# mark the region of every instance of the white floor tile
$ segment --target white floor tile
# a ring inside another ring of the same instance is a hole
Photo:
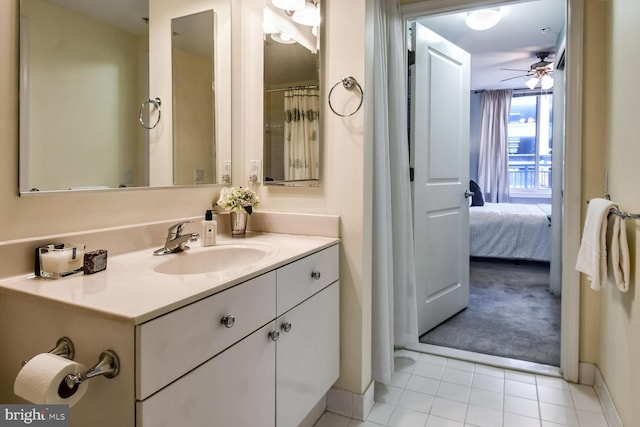
[[[446,399],[436,397],[432,406],[431,410],[431,414],[444,418],[456,421],[463,422],[466,416],[467,404]]]
[[[538,398],[540,402],[550,403],[558,405],[570,407],[574,407],[574,403],[571,392],[567,389],[552,388],[544,386],[538,385]]]
[[[529,384],[536,384],[536,375],[520,372],[507,370],[505,373],[505,379]]]
[[[483,407],[495,410],[503,411],[504,401],[504,396],[502,393],[498,393],[486,390],[475,388],[472,387],[470,394],[469,400],[469,404],[472,405]]]
[[[572,408],[540,402],[540,413],[542,421],[549,421],[568,426],[579,426],[576,410]]]
[[[493,376],[484,374],[480,374],[476,371],[473,377],[472,383],[472,387],[491,391],[500,393],[504,393],[504,379],[500,377]]]
[[[414,369],[413,374],[430,378],[440,380],[444,371],[444,365],[439,365],[426,362],[418,362]]]
[[[430,415],[427,422],[426,427],[464,427],[464,423],[448,419],[433,415]]]
[[[424,427],[426,424],[428,418],[428,414],[404,408],[397,408],[394,412],[388,424],[389,426],[396,427]]]
[[[538,403],[537,401],[523,398],[515,396],[505,395],[504,402],[504,411],[510,413],[537,419],[541,418],[540,417]]]
[[[536,385],[512,380],[505,379],[505,394],[514,396],[521,397],[533,400],[537,400],[537,390]]]
[[[348,427],[351,418],[349,418],[329,412],[325,412],[320,418],[314,425],[314,427]]]
[[[441,381],[457,384],[465,386],[471,386],[473,375],[472,371],[463,370],[447,367],[445,367],[441,379]]]
[[[592,386],[570,384],[560,378],[542,375],[535,375],[508,369],[503,369],[404,350],[395,353],[396,372],[388,385],[376,383],[374,391],[375,403],[366,421],[350,419],[336,414],[324,413],[314,427],[379,427],[383,426],[404,427],[607,427],[600,402]]]
[[[603,413],[596,413],[588,411],[582,410],[577,410],[577,415],[580,427],[607,427],[608,425]]]
[[[434,400],[435,396],[429,394],[421,393],[405,389],[398,403],[398,406],[401,407],[414,410],[420,412],[429,413]]]
[[[392,414],[396,407],[389,404],[376,402],[373,407],[371,411],[367,417],[367,421],[370,421],[377,424],[386,425],[391,418]]]
[[[435,395],[439,386],[440,382],[434,379],[413,375],[409,380],[406,386],[406,389],[423,393]]]
[[[445,382],[441,382],[439,386],[437,391],[436,396],[456,401],[458,402],[467,403],[468,401],[471,389],[470,387]]]
[[[539,419],[526,417],[521,415],[505,412],[504,414],[503,427],[540,427],[541,423]]]
[[[385,403],[393,405],[396,405],[398,402],[402,393],[403,389],[379,383],[375,383],[374,394],[374,400],[377,402]]]
[[[503,421],[503,412],[496,410],[470,405],[469,405],[464,423],[480,427],[502,427]]]
[[[600,402],[594,388],[589,386],[576,384],[571,384],[570,387],[572,397],[576,409],[584,410],[594,412],[603,412]]]
[[[476,364],[474,371],[477,374],[481,374],[490,376],[504,379],[505,375],[505,370],[503,369],[490,366]]]

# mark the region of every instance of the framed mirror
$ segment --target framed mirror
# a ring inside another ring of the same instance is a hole
[[[319,74],[320,66],[319,51],[320,7],[319,1],[277,0],[266,0],[264,12],[264,124],[263,181],[265,185],[294,186],[318,186],[320,166],[320,133]]]
[[[231,87],[230,72],[216,72],[219,62],[230,63],[230,45],[209,54],[211,81],[203,91],[211,102],[201,113],[209,117],[209,135],[183,136],[182,125],[173,126],[172,97],[183,99],[180,85],[171,91],[172,47],[163,41],[170,41],[170,22],[176,17],[176,24],[198,14],[202,3],[192,0],[154,3],[153,16],[149,16],[149,0],[106,1],[102,0],[20,0],[20,195],[54,191],[142,187],[162,185],[222,184],[226,166],[230,180],[231,156],[230,88],[224,94],[224,102],[215,94],[214,87]],[[209,24],[200,35],[194,26],[188,35],[192,39],[208,39],[212,47],[217,43],[231,43],[231,25],[229,0],[216,0],[208,5],[215,10],[206,12]],[[158,163],[151,154],[160,133],[167,135],[169,148],[175,135],[176,145],[168,149],[170,160]],[[176,165],[184,152],[208,161],[208,165],[188,165],[190,178],[182,179]],[[169,89],[162,96],[159,112],[150,101],[158,95],[149,89],[152,77],[166,74],[169,80],[160,87]],[[152,172],[175,177],[155,182]],[[142,125],[153,126],[162,112],[159,128],[151,131]],[[149,71],[151,54],[156,58],[153,73]],[[221,118],[216,109],[221,101],[224,112]],[[220,51],[229,56],[220,58]],[[149,44],[150,33],[155,40]],[[216,10],[220,3],[223,13]],[[160,61],[163,70],[156,68]]]

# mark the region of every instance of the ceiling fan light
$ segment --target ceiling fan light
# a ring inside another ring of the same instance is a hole
[[[317,6],[310,2],[306,2],[304,8],[295,11],[292,17],[293,21],[299,24],[313,27],[320,25],[320,12]]]
[[[532,78],[528,80],[525,84],[529,89],[533,90],[537,84],[539,80],[539,78],[537,77],[532,77]]]
[[[302,10],[305,6],[305,0],[272,0],[272,4],[277,7],[284,10],[293,11]]]
[[[541,79],[541,88],[544,90],[548,90],[552,88],[554,84],[554,82],[553,78],[548,75],[544,75]]]
[[[479,31],[487,30],[493,27],[500,21],[501,17],[500,9],[480,9],[482,10],[477,10],[467,13],[465,20],[466,25],[470,28]]]
[[[272,39],[273,40],[279,43],[286,44],[293,44],[297,42],[288,34],[286,33],[274,33],[270,35]]]

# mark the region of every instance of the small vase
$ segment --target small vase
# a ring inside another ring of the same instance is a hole
[[[231,229],[231,233],[232,237],[240,237],[245,236],[248,216],[248,213],[244,211],[231,211],[230,213]]]

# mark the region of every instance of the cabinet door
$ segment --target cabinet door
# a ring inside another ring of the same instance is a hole
[[[172,384],[143,401],[137,403],[137,426],[148,427],[200,427],[207,426],[252,427],[273,427],[275,423],[275,356],[276,344],[269,337],[269,333],[276,326],[271,322]]]
[[[339,282],[336,282],[317,294],[278,318],[277,327],[280,331],[280,337],[277,343],[276,356],[277,363],[276,372],[276,418],[278,427],[297,426],[337,379],[339,374]]]

